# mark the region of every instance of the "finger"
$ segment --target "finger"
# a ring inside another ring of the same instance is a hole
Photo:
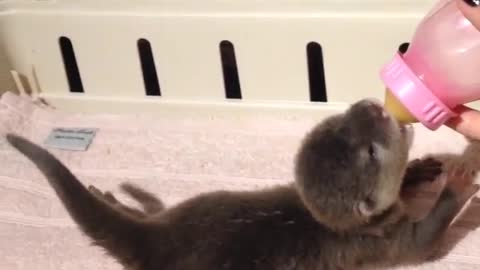
[[[455,111],[458,115],[458,116],[447,121],[446,125],[451,128],[464,135],[476,139],[480,139],[480,112],[478,111],[462,105],[455,109]]]

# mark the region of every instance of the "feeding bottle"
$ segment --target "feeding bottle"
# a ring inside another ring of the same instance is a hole
[[[458,8],[455,0],[441,0],[420,23],[416,31],[408,49],[404,54],[398,52],[391,62],[384,66],[381,72],[381,77],[386,86],[385,105],[386,110],[390,112],[400,121],[406,123],[420,122],[431,130],[435,130],[445,123],[449,118],[456,116],[453,110],[456,106],[480,99],[480,31],[474,27]]]

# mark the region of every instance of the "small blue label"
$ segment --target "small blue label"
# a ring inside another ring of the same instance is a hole
[[[45,142],[45,145],[48,147],[55,148],[63,150],[78,151],[86,151],[96,135],[97,129],[91,128],[54,128],[51,132]]]

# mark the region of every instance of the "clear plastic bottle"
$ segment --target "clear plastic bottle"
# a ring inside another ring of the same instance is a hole
[[[406,53],[395,55],[394,59],[381,70],[381,77],[387,88],[384,107],[402,122],[420,122],[430,129],[435,130],[456,114],[451,110],[459,105],[471,102],[480,99],[480,31],[476,29],[457,7],[456,0],[441,0],[420,23]]]

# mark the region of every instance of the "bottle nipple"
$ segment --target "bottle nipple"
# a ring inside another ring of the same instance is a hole
[[[393,95],[389,89],[386,89],[385,94],[384,108],[387,111],[395,118],[400,122],[404,124],[415,123],[419,121],[405,108],[405,106],[400,102],[399,102],[397,98]]]

